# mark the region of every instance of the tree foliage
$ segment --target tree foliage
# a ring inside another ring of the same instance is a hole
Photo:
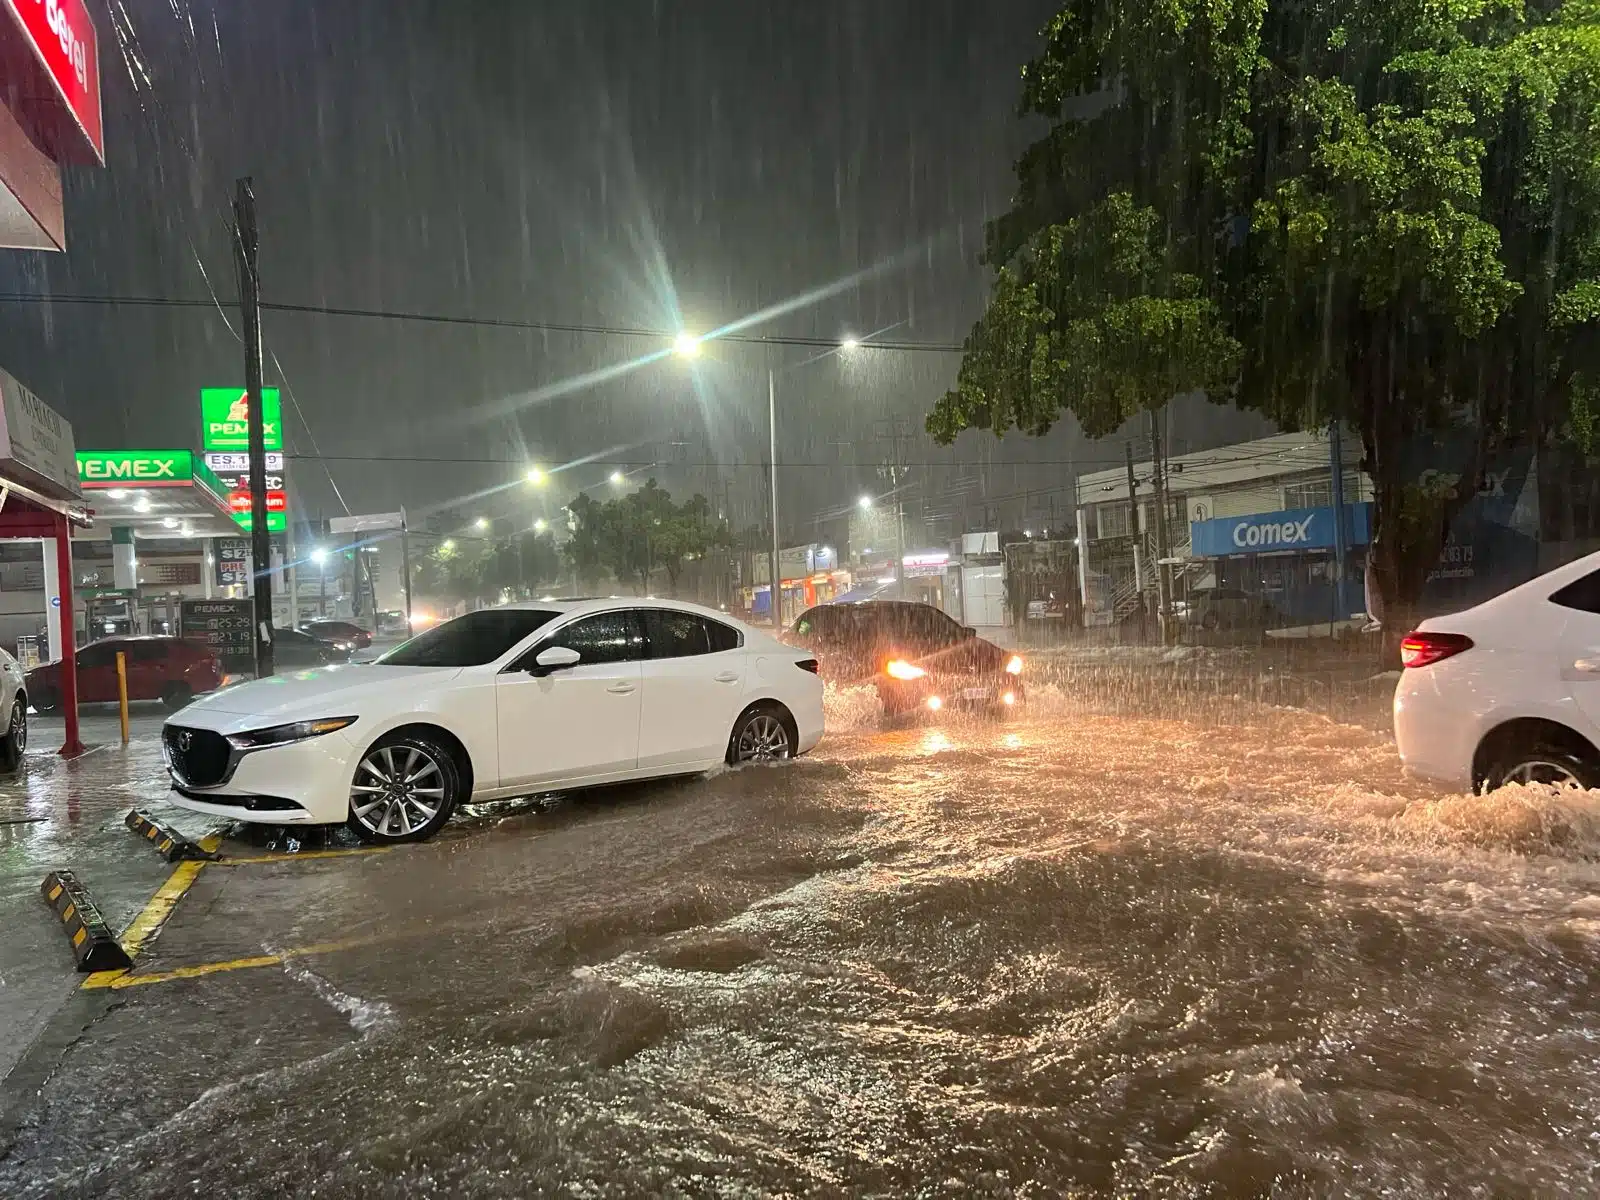
[[[1401,609],[1414,602],[1455,512],[1472,486],[1423,487],[1404,452],[1420,439],[1453,432],[1470,450],[1453,483],[1472,480],[1496,449],[1553,436],[1592,439],[1600,375],[1600,0],[1162,0],[1071,0],[1045,30],[1043,52],[1023,69],[1022,111],[1050,127],[1020,158],[1014,207],[989,227],[986,258],[998,271],[989,306],[969,336],[957,387],[935,405],[927,428],[945,442],[967,428],[1041,433],[1068,411],[1094,436],[1190,388],[1264,412],[1288,429],[1342,419],[1359,431],[1378,498],[1372,559],[1385,599]]]
[[[564,563],[551,533],[527,531],[502,539],[444,538],[413,563],[413,586],[418,594],[456,602],[503,602],[530,598],[534,592],[559,582]]]
[[[593,585],[607,572],[620,581],[647,591],[655,571],[666,572],[671,590],[675,592],[685,562],[700,558],[713,548],[732,544],[725,524],[713,518],[708,500],[698,493],[679,504],[652,478],[641,488],[629,495],[601,502],[581,492],[568,506],[573,518],[573,531],[565,552],[580,578]]]

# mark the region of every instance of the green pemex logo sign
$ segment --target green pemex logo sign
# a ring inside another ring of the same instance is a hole
[[[130,451],[81,451],[76,454],[79,477],[83,486],[178,486],[191,484],[194,473],[193,455],[188,450],[134,450]]]
[[[248,395],[242,387],[226,388],[204,388],[201,392],[203,431],[203,449],[207,451],[248,451]],[[264,388],[261,393],[266,452],[281,451],[283,446],[280,394],[277,388]]]

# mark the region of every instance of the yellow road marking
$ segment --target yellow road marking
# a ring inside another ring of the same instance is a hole
[[[239,866],[259,864],[345,857],[389,853],[392,847],[373,847],[267,854],[256,856],[244,856],[227,858],[216,861],[215,866]]]
[[[204,861],[187,861],[177,865],[167,879],[124,932],[121,942],[130,959],[135,957],[144,944],[164,923],[205,865]],[[113,986],[115,980],[126,974],[126,970],[91,972],[82,983],[84,989],[95,989]]]
[[[274,966],[296,958],[332,953],[353,948],[364,943],[358,941],[327,943],[290,949],[278,953],[176,967],[166,971],[137,975],[122,971],[97,973],[111,978],[92,984],[93,974],[85,982],[85,987],[122,989],[150,984],[198,978],[217,973]]]

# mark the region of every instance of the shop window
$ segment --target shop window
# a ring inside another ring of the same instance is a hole
[[[1099,538],[1114,538],[1130,536],[1132,532],[1130,525],[1130,505],[1125,502],[1100,505],[1097,512]]]
[[[1283,506],[1285,510],[1331,507],[1333,502],[1331,480],[1323,480],[1285,485],[1283,492]]]

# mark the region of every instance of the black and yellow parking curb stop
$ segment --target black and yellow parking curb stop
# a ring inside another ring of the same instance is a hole
[[[41,887],[41,894],[60,919],[67,934],[80,972],[128,969],[131,965],[131,960],[119,941],[113,936],[99,911],[72,871],[60,870],[46,876]]]
[[[146,838],[163,858],[170,863],[186,860],[206,860],[215,856],[158,820],[135,808],[126,815],[125,822],[128,828]]]

